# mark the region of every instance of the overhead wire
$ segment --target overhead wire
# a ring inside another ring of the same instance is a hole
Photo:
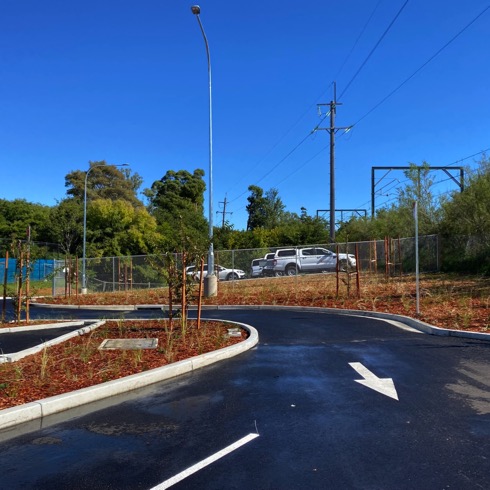
[[[451,166],[487,152],[490,151],[490,147],[485,149],[467,156],[459,159],[449,164],[445,164],[445,166]],[[453,179],[450,176],[444,179],[433,183],[433,185],[437,185]],[[384,205],[385,203],[390,202],[397,198],[395,197],[381,203],[379,203],[374,207],[378,208]],[[399,181],[398,189],[403,184],[411,180],[407,178],[406,180]],[[371,203],[371,200],[369,200],[357,207],[361,208]],[[444,192],[437,194],[441,195],[454,191],[449,190]],[[378,193],[377,196],[384,196]],[[428,169],[430,172],[430,165]]]
[[[378,40],[367,56],[361,64],[358,69],[342,91],[338,99],[340,100],[345,93],[356,78],[379,46],[382,41],[396,21],[408,3],[409,0],[405,0],[404,4],[400,8],[388,26]]]
[[[336,80],[342,71],[347,62],[350,58],[360,40],[374,15],[382,1],[383,0],[379,0],[370,15],[350,50],[340,67],[335,76],[333,80]]]
[[[307,109],[296,121],[276,142],[256,164],[243,176],[230,187],[233,187],[243,180],[244,177],[251,174],[276,148],[285,138],[292,130],[311,110],[315,106],[316,102],[310,105]],[[334,84],[331,82],[329,86],[318,96],[316,100],[322,97],[330,88]],[[234,202],[245,194],[249,190],[245,190],[243,193],[229,201],[229,203]]]
[[[310,132],[287,154],[277,163],[265,174],[259,179],[255,181],[254,185],[256,185],[266,178],[269,175],[282,163],[300,147],[318,128],[323,121],[327,116],[327,114],[311,132]],[[248,192],[248,187],[247,190],[243,191],[240,195],[229,201],[230,204],[235,201],[241,197]]]
[[[400,89],[435,58],[476,21],[490,8],[488,5],[486,8],[454,36],[405,80],[356,122],[340,135],[344,135],[361,121],[365,118]],[[391,22],[361,65],[342,92],[339,98],[343,96],[382,41],[406,6],[409,0],[406,0],[397,13]],[[328,115],[328,113],[314,129],[308,134],[284,157],[255,183],[259,183],[269,175],[304,143],[318,128],[322,122]],[[298,123],[307,113],[311,109],[311,105],[294,125],[285,133],[266,155],[273,151],[284,138]],[[247,193],[246,190],[235,198],[228,202],[232,203]],[[284,182],[288,178],[298,171],[296,170],[289,175],[281,180],[280,183]],[[380,2],[379,1],[368,22],[374,13]],[[254,168],[263,161],[264,157]],[[324,150],[323,148],[315,157]],[[303,166],[307,163],[306,161]]]
[[[328,148],[328,146],[326,146],[319,151],[300,165],[296,167],[296,169],[281,180],[275,184],[274,188],[275,187],[279,185],[291,177],[306,166],[306,165],[312,161]],[[240,211],[246,208],[246,205],[239,208],[238,211]]]
[[[247,174],[248,175],[262,163],[265,159],[283,140],[296,125],[300,122],[315,104],[311,104],[308,108],[294,124],[286,131],[266,154]],[[340,73],[347,62],[362,36],[379,6],[382,0],[379,0],[368,18],[350,51],[338,71],[338,75]],[[291,151],[282,159],[268,172],[254,184],[258,184],[268,176],[300,146],[315,132],[326,117],[330,114],[328,113],[312,131]],[[349,83],[350,84],[359,73],[370,57],[374,52],[393,24],[409,0],[406,0],[402,7],[392,21],[368,56]],[[247,193],[248,189],[229,201],[231,203],[237,200]],[[333,81],[329,86],[316,100],[323,96],[326,92],[333,84]],[[341,95],[345,94],[346,87]]]
[[[464,27],[429,58],[407,78],[387,95],[356,122],[351,126],[353,127],[355,126],[369,115],[399,90],[432,61],[453,42],[473,24],[488,10],[490,9],[490,5],[488,5],[474,18]]]
[[[382,35],[350,81],[342,92],[340,97],[343,95],[354,80],[358,75],[369,59],[376,50],[383,39],[387,34],[407,4],[409,0],[406,0]],[[287,158],[296,150],[298,146],[302,144],[309,136],[317,131],[321,124],[331,113],[327,113],[312,131],[310,132],[308,136],[301,141],[299,145],[298,145],[267,173],[262,178],[257,181],[258,184],[260,182],[265,178]],[[353,47],[339,70],[339,73],[347,61],[366,28],[382,0],[380,0],[375,7],[360,33]],[[299,167],[292,171],[277,184],[278,185],[288,179],[312,160],[329,147],[326,147],[305,162]],[[352,127],[348,127],[342,134],[346,134]],[[239,196],[240,197],[248,191],[246,191]]]

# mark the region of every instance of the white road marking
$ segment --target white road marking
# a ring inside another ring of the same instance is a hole
[[[375,374],[370,371],[362,364],[358,362],[349,363],[349,365],[361,375],[365,379],[355,381],[361,384],[382,394],[392,398],[398,400],[397,392],[393,382],[392,378],[378,378]]]
[[[260,436],[258,434],[250,433],[248,435],[198,463],[190,467],[169,479],[154,487],[150,490],[163,490],[169,488],[179,482],[198,471],[230,453],[254,439]]]
[[[352,314],[348,316],[361,318],[366,319],[370,319],[385,322],[391,324],[396,327],[401,329],[407,331],[420,334],[423,334],[424,332],[420,330],[418,330],[403,323],[398,321],[385,318],[380,318],[363,315]]]

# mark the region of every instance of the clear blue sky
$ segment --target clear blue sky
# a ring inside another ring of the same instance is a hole
[[[229,200],[227,219],[239,229],[246,227],[247,186],[255,183],[266,190],[276,187],[288,211],[299,213],[303,205],[310,215],[329,207],[329,138],[327,130],[309,134],[320,121],[315,104],[333,100],[332,82],[336,80],[339,105],[336,118],[338,127],[357,123],[349,134],[336,133],[336,208],[370,208],[372,166],[419,164],[446,165],[490,147],[490,9],[485,13],[384,103],[364,118],[371,109],[409,77],[489,5],[487,0],[409,0],[402,10],[405,0],[253,0],[238,2],[202,0],[201,18],[210,44],[213,84],[214,176],[214,211],[221,209],[219,202]],[[87,0],[80,2],[25,0],[2,0],[0,7],[0,141],[1,199],[19,198],[52,206],[65,195],[64,176],[74,169],[87,170],[89,161],[104,160],[113,164],[127,163],[143,177],[146,188],[170,170],[204,168],[208,180],[208,88],[206,55],[202,35],[188,3],[178,0]],[[354,79],[355,75],[401,8],[401,13]],[[393,189],[376,198],[379,204],[394,197]],[[447,181],[440,186],[440,193],[455,187]],[[460,164],[474,164],[475,156]]]

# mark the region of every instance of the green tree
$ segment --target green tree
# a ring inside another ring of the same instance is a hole
[[[87,201],[99,199],[123,200],[129,202],[135,207],[144,205],[137,197],[137,193],[142,183],[142,178],[136,173],[132,174],[130,169],[118,167],[108,164],[104,161],[90,161],[89,165],[91,169],[87,181]],[[65,176],[65,184],[68,196],[79,199],[83,201],[84,198],[86,171],[79,170],[75,170]]]
[[[87,214],[87,255],[92,257],[101,256],[120,256],[144,254],[150,253],[160,244],[161,238],[157,231],[156,221],[144,207],[135,208],[127,201],[121,200],[113,201],[109,199],[99,199],[89,203]]]
[[[398,222],[401,229],[399,234],[407,236],[411,234],[409,230],[413,230],[413,207],[414,201],[418,201],[419,221],[419,232],[422,234],[429,234],[437,232],[437,227],[441,217],[439,204],[435,198],[432,190],[434,185],[434,181],[431,175],[430,165],[424,161],[420,167],[411,162],[410,169],[404,172],[406,177],[410,181],[403,188],[398,189],[398,196],[396,208],[398,212]]]
[[[458,270],[490,274],[490,162],[485,155],[479,163],[479,168],[472,174],[467,171],[468,178],[463,193],[453,192],[450,198],[443,203],[442,208],[443,216],[440,227],[440,231],[443,238],[443,246],[444,256],[443,267],[450,270]]]
[[[69,255],[81,255],[82,240],[83,232],[83,204],[79,199],[67,198],[61,201],[55,206],[50,209],[51,237],[53,242],[60,244],[62,252]]]
[[[434,198],[433,191],[434,182],[431,176],[430,166],[426,161],[420,166],[410,163],[410,169],[404,172],[407,179],[406,185],[398,189],[397,201],[388,207],[384,207],[378,210],[375,217],[354,217],[346,223],[342,224],[338,231],[337,236],[337,241],[359,241],[375,239],[382,239],[387,236],[394,237],[414,236],[414,227],[413,204],[418,200],[419,234],[434,234],[438,232],[441,215],[439,202]]]
[[[182,242],[188,239],[198,247],[206,248],[208,241],[208,223],[204,216],[204,193],[206,186],[203,179],[204,171],[197,168],[192,174],[186,170],[174,171],[170,170],[159,180],[154,182],[150,189],[145,189],[144,194],[148,200],[148,208],[150,212],[156,219],[160,232],[163,236],[168,250],[182,251]]]
[[[49,216],[50,210],[49,206],[29,202],[24,199],[16,199],[11,201],[0,199],[0,238],[9,241],[13,239],[18,239],[25,240],[27,236],[27,230],[30,225],[31,231],[31,240],[36,241],[50,241],[50,231]]]
[[[327,223],[324,218],[308,216],[306,208],[302,208],[300,217],[295,213],[284,213],[281,223],[276,229],[278,241],[283,245],[318,244],[329,242],[329,232],[327,228]]]
[[[446,234],[483,236],[490,235],[490,161],[485,158],[480,162],[478,169],[472,174],[470,173],[466,183],[464,192],[453,192],[450,200],[443,203],[443,219],[441,224],[441,228]]]
[[[248,213],[247,230],[253,230],[259,228],[266,228],[265,198],[263,194],[263,189],[254,185],[247,187],[251,194],[247,199],[249,204],[245,207]]]
[[[273,229],[280,225],[282,218],[283,220],[285,206],[279,196],[278,190],[274,188],[269,189],[264,195],[263,189],[252,184],[248,189],[251,194],[247,199],[249,203],[246,207],[248,213],[247,230],[253,230],[258,228]]]

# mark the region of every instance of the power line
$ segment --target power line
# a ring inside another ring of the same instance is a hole
[[[407,4],[409,0],[406,0],[393,19],[376,43],[351,79],[347,84],[342,92],[339,97],[339,100],[343,96],[353,82],[366,64],[372,55],[376,50],[395,22]]]
[[[488,149],[483,150],[468,156],[454,162],[447,165],[447,166],[451,166],[476,156],[488,152],[486,151],[490,151],[490,148],[486,148]]]
[[[253,173],[253,172],[276,148],[285,138],[292,130],[293,128],[297,126],[302,119],[306,116],[316,104],[314,101],[307,109],[296,121],[289,129],[282,134],[282,135],[276,142],[256,164],[244,175],[231,186],[232,188],[242,181],[247,176]],[[334,84],[331,82],[327,89],[320,94],[316,99],[317,100],[322,97],[330,88]],[[245,194],[248,191],[244,191],[241,195],[228,202],[233,202]]]
[[[325,146],[319,151],[311,157],[309,158],[300,165],[295,168],[295,170],[290,173],[274,185],[271,187],[277,187],[285,181],[287,180],[299,171],[303,169],[305,165],[309,163],[319,156],[324,151],[329,148],[329,146]],[[246,209],[246,205],[241,207],[237,210],[240,211]]]
[[[284,139],[291,131],[305,116],[316,103],[312,103],[308,108],[300,117],[279,139],[265,155],[262,159],[261,158],[246,175],[250,175],[265,159]],[[350,51],[338,71],[340,73],[357,45],[378,8],[382,0],[379,0],[360,32]],[[273,170],[297,149],[311,134],[311,133],[290,152],[274,167],[260,179],[255,183],[257,184],[270,174]],[[248,191],[246,190],[228,202],[231,203],[243,196]],[[324,96],[326,92],[330,89],[334,82],[332,82],[327,88],[316,100],[317,100]],[[325,118],[330,115],[328,112],[312,132],[316,131]],[[382,37],[386,34],[389,29],[396,19],[396,17],[385,32]],[[381,38],[369,56],[373,53],[382,38]],[[242,178],[234,183],[232,187],[236,185],[236,184],[244,179]],[[406,1],[400,12],[408,2],[408,0]],[[366,64],[367,58],[363,64]]]
[[[226,227],[225,226],[226,219],[226,215],[228,214],[232,215],[234,213],[232,212],[226,211],[227,204],[230,203],[227,201],[227,197],[225,195],[224,201],[220,202],[219,203],[219,204],[223,204],[223,211],[216,211],[216,214],[222,214],[222,228]]]
[[[306,111],[299,118],[279,139],[266,154],[246,175],[250,175],[265,159],[283,140],[291,131],[305,116],[316,103],[310,105]],[[315,132],[330,113],[327,113],[314,129],[295,147],[268,172],[255,183],[256,184],[260,183],[263,180],[296,150],[310,136]],[[340,73],[360,40],[380,4],[382,0],[379,0],[360,32],[350,51],[338,71]],[[372,51],[369,56],[375,51],[380,42],[396,19],[399,14],[397,15]],[[248,188],[229,202],[230,203],[234,202],[240,198],[248,192]],[[332,82],[328,87],[316,100],[322,97],[330,88],[334,82]],[[359,73],[361,68],[367,62],[367,58],[358,71],[355,76]],[[406,1],[399,13],[400,13],[408,2],[408,0]],[[244,178],[242,178],[235,182],[234,186]],[[354,80],[352,79],[349,84]]]
[[[335,146],[335,135],[338,130],[342,129],[346,130],[348,127],[335,127],[335,121],[336,107],[342,103],[337,102],[336,91],[336,85],[334,82],[334,99],[328,104],[319,104],[322,105],[328,105],[330,108],[329,112],[330,118],[330,126],[327,128],[320,128],[319,124],[315,130],[324,130],[328,131],[330,138],[330,216],[329,225],[330,227],[330,240],[335,241],[335,163],[334,152]]]
[[[490,151],[490,147],[480,151],[459,159],[451,163],[444,165],[445,166],[452,166],[474,157]],[[396,199],[396,197],[387,201],[383,201],[383,202],[376,205],[376,209],[383,205]],[[398,182],[398,189],[403,184],[410,181],[410,179],[406,179]],[[369,204],[371,201],[369,200],[364,203],[359,205],[358,208],[362,208]],[[434,185],[442,183],[451,179],[448,178],[441,181],[439,181],[433,184]],[[378,190],[376,195],[381,197],[385,194],[380,194]],[[446,191],[445,193],[451,192],[453,191]],[[440,193],[440,195],[444,194],[444,193]],[[387,190],[391,190],[391,188]]]
[[[488,151],[490,151],[490,147],[486,149],[482,150],[471,155],[467,156],[448,164],[444,165],[445,166],[451,166],[469,159],[487,152]],[[364,207],[372,201],[369,200],[364,203],[358,206],[360,208]],[[400,185],[404,183],[409,181],[411,179],[406,179],[404,180],[399,182]]]
[[[350,50],[348,54],[341,65],[334,79],[338,79],[339,75],[355,49],[358,43],[365,31],[376,11],[381,3],[382,0],[379,0],[360,32],[358,36]],[[325,94],[322,94],[322,98],[323,96]]]
[[[305,165],[309,163],[316,158],[323,152],[327,149],[329,148],[329,146],[325,146],[319,151],[300,165],[296,167],[296,169],[290,173],[285,177],[274,185],[275,188],[291,177],[299,171],[303,169]]]
[[[353,126],[355,126],[369,115],[399,90],[409,81],[432,61],[445,49],[464,32],[483,15],[486,11],[490,9],[490,4],[472,20],[462,29],[446,43],[434,54],[426,61],[406,79],[393,90],[379,102],[371,109],[358,120]]]
[[[255,185],[256,185],[266,178],[269,175],[282,163],[292,154],[312,135],[327,116],[325,116],[316,127],[316,128],[309,133],[284,157],[267,172],[259,179],[255,181]],[[231,203],[235,201],[241,197],[248,192],[248,188],[239,195],[228,202]]]

